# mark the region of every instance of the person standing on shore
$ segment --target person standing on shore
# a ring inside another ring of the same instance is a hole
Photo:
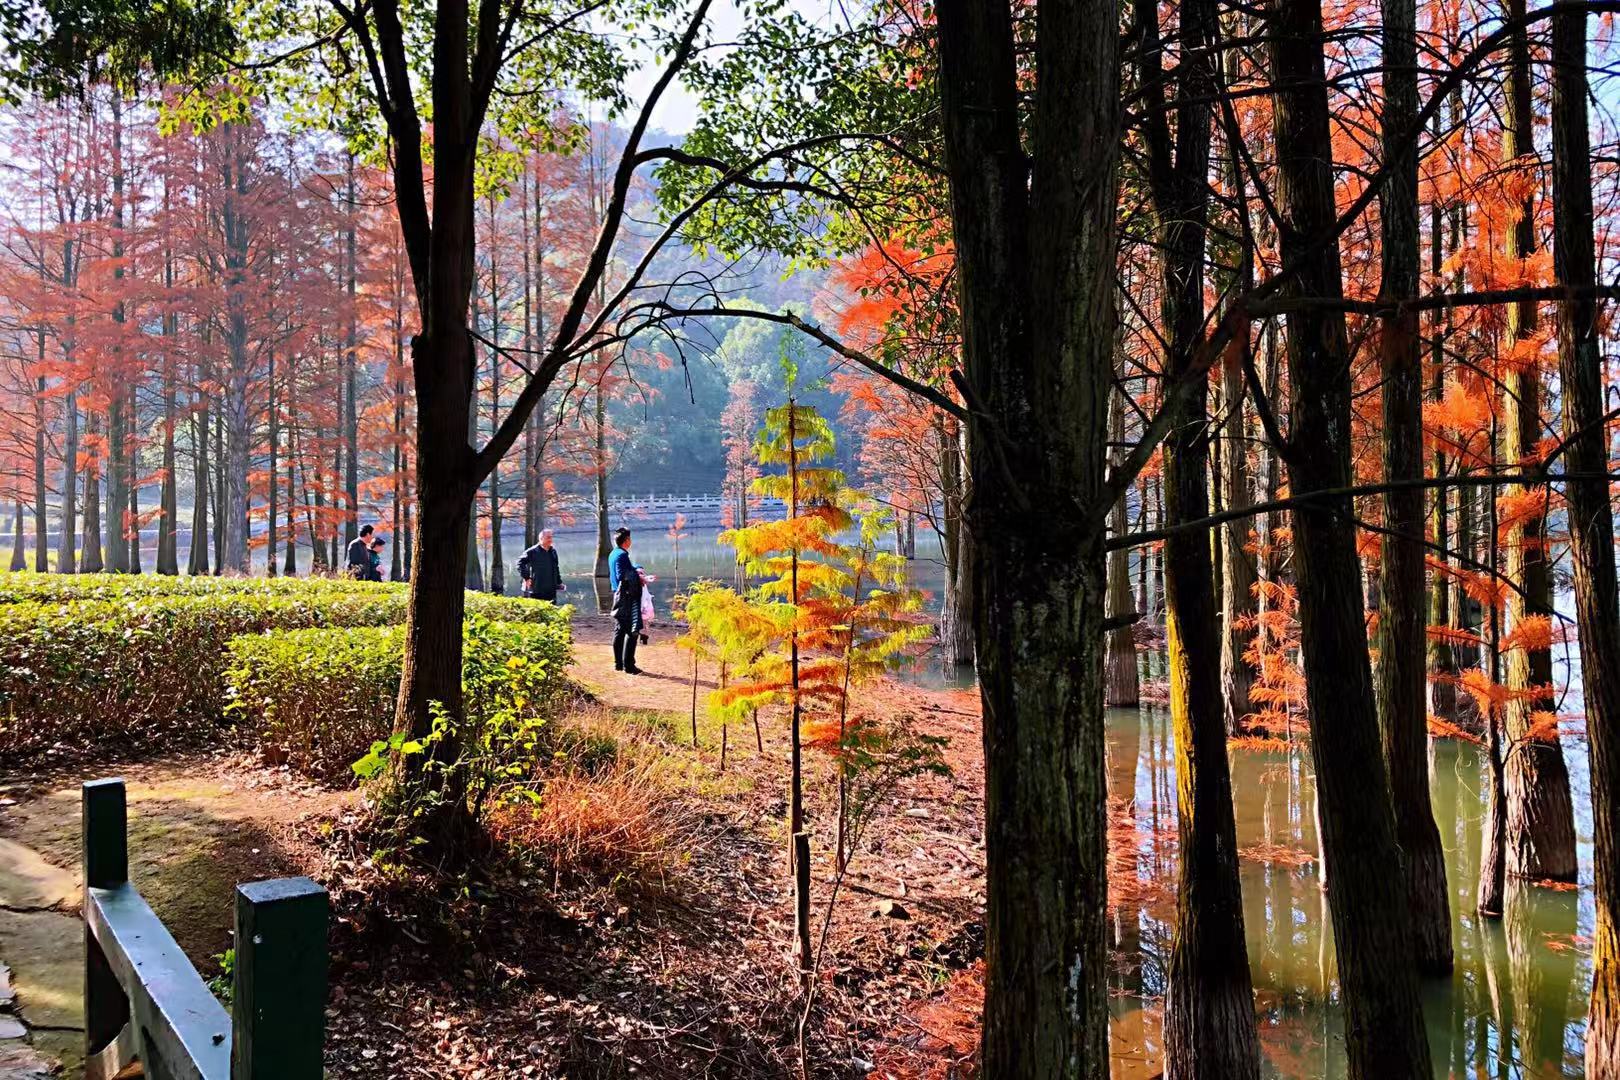
[[[609,575],[613,593],[613,613],[616,625],[614,640],[615,669],[633,675],[641,673],[635,662],[637,639],[642,627],[642,594],[644,586],[641,575],[630,558],[631,531],[622,527],[614,534],[615,549],[609,559]]]
[[[555,602],[559,591],[567,589],[561,578],[558,554],[554,546],[554,532],[549,528],[541,531],[538,543],[525,550],[518,563],[518,569],[523,582],[524,594],[533,599]]]

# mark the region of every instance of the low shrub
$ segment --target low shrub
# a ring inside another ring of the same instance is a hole
[[[380,769],[390,750],[389,729],[399,689],[404,638],[403,626],[280,630],[237,637],[230,641],[226,681],[227,712],[239,729],[270,760],[330,781],[351,779],[356,761],[370,761],[361,771]],[[567,685],[561,676],[570,659],[570,636],[567,622],[508,623],[473,615],[465,625],[464,654],[465,705],[472,732],[467,745],[475,751],[480,741],[499,737],[518,722],[546,716]]]
[[[408,608],[408,587],[331,579],[256,579],[96,575],[73,578],[36,574],[0,574],[0,613],[0,765],[61,751],[151,749],[161,746],[205,743],[216,736],[223,715],[229,642],[240,635],[313,628],[384,628],[402,624]],[[566,640],[569,609],[515,598],[468,593],[468,615],[560,630]]]
[[[239,733],[273,764],[287,764],[307,774],[332,781],[350,777],[350,765],[378,738],[387,736],[400,683],[404,628],[398,626],[278,630],[234,637],[228,644],[229,659],[225,673],[226,717],[234,722]]]
[[[256,594],[154,596],[139,599],[51,604],[35,602],[0,605],[0,760],[86,746],[117,748],[203,741],[213,734],[222,715],[226,645],[233,636],[284,627],[388,625],[401,619],[404,609],[398,597],[354,593],[312,598]]]
[[[300,599],[313,604],[342,602],[353,597],[385,598],[397,607],[396,621],[403,621],[409,590],[408,582],[370,583],[339,576],[271,578],[109,574],[63,575],[22,571],[0,573],[0,605],[35,603],[58,604],[92,602],[111,602],[178,597],[247,598],[251,603],[266,599]],[[568,619],[563,606],[511,596],[468,591],[466,598],[467,613],[502,622],[546,623]]]

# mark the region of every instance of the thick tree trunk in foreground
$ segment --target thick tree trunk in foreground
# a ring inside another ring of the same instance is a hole
[[[1576,862],[1573,814],[1567,769],[1555,729],[1550,735],[1539,729],[1534,714],[1550,709],[1552,701],[1552,665],[1550,648],[1520,646],[1505,650],[1508,689],[1513,692],[1505,710],[1506,753],[1505,776],[1507,803],[1506,874],[1529,879],[1575,880]],[[1530,617],[1549,618],[1552,614],[1551,570],[1545,549],[1546,521],[1538,511],[1512,524],[1505,540],[1506,577],[1520,588],[1508,592],[1509,629],[1517,632]],[[1503,378],[1502,460],[1509,468],[1537,469],[1542,431],[1540,369],[1532,363],[1512,366]],[[1524,169],[1536,168],[1528,36],[1522,28],[1509,36],[1502,154],[1506,163]],[[1528,259],[1535,249],[1535,195],[1527,192],[1507,237],[1507,258]],[[1508,305],[1507,336],[1509,348],[1533,337],[1537,328],[1536,303],[1530,301]],[[1506,0],[1506,18],[1523,20],[1526,0]]]
[[[1385,493],[1383,523],[1392,532],[1384,537],[1376,670],[1379,719],[1404,870],[1416,970],[1425,975],[1444,975],[1452,969],[1451,929],[1443,847],[1430,803],[1428,761],[1425,594],[1424,492],[1414,486]],[[1399,143],[1415,123],[1418,105],[1415,45],[1416,19],[1414,0],[1383,0],[1383,54],[1387,62],[1383,132],[1389,178],[1381,194],[1382,297],[1393,301],[1417,295],[1420,276],[1416,153],[1400,153]],[[1418,314],[1401,312],[1382,320],[1381,335],[1384,476],[1387,481],[1421,481],[1424,469],[1422,418],[1423,368]]]
[[[1585,1049],[1586,1076],[1594,1080],[1620,1078],[1620,836],[1620,593],[1616,581],[1612,508],[1607,480],[1608,447],[1603,370],[1595,303],[1583,300],[1559,306],[1558,355],[1563,397],[1562,436],[1568,443],[1562,459],[1567,472],[1583,478],[1565,482],[1590,762],[1594,833],[1594,900],[1593,981]],[[1578,11],[1553,17],[1551,39],[1553,178],[1556,281],[1580,290],[1596,284],[1590,144],[1587,115],[1586,14]]]
[[[957,250],[966,384],[978,405],[968,421],[976,656],[984,721],[986,780],[986,959],[982,1067],[985,1077],[1066,1080],[1107,1076],[1108,1060],[1105,777],[1102,676],[1106,517],[1117,494],[1104,483],[1113,344],[1119,15],[1114,3],[1042,6],[1031,121],[1034,161],[1024,158],[1011,10],[1005,5],[945,0],[937,7],[946,164]]]
[[[1404,888],[1391,888],[1401,864],[1387,772],[1382,758],[1350,499],[1338,498],[1301,506],[1292,512],[1302,645],[1326,879],[1345,1006],[1345,1040],[1350,1076],[1356,1080],[1429,1080],[1432,1074],[1411,947]],[[1283,293],[1330,300],[1343,296],[1338,245],[1318,243],[1335,224],[1335,203],[1319,0],[1278,0],[1270,46],[1277,90],[1274,101],[1282,262],[1300,268]],[[1352,484],[1350,453],[1351,386],[1344,315],[1318,308],[1292,313],[1287,324],[1288,369],[1292,377],[1289,472],[1294,495]]]

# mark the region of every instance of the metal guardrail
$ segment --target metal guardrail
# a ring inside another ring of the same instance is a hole
[[[325,890],[306,877],[239,884],[235,894],[235,954],[232,1010],[228,1015],[160,920],[128,879],[126,787],[120,778],[86,782],[82,788],[82,812],[85,942],[86,1079],[109,1080],[141,1076],[160,1080],[318,1080],[322,1077],[328,956],[328,899]]]

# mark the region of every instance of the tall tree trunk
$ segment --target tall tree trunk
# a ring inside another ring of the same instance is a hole
[[[100,478],[104,458],[99,449],[88,456],[84,473],[84,514],[80,573],[100,573],[104,568],[100,525],[101,509]],[[99,414],[89,409],[86,421],[86,433],[93,444],[99,443],[101,434]]]
[[[162,461],[163,478],[160,489],[156,567],[158,574],[178,575],[178,489],[176,445],[177,419],[177,376],[174,352],[179,330],[178,317],[167,302],[161,320],[163,374],[162,379],[163,411]],[[163,254],[164,262],[163,277],[166,301],[171,300],[176,282],[173,250],[166,242]],[[165,217],[172,206],[169,183],[166,176],[163,187]]]
[[[606,422],[606,410],[603,386],[600,381],[594,390],[594,422],[593,426],[597,531],[597,556],[595,570],[595,577],[609,577],[608,561],[612,551],[610,531],[607,480],[607,460],[605,436]]]
[[[1259,1048],[1247,954],[1222,696],[1221,653],[1211,531],[1171,534],[1164,543],[1165,601],[1171,720],[1175,737],[1180,858],[1175,932],[1168,967],[1164,1060],[1166,1080],[1258,1078]],[[1213,0],[1186,0],[1181,6],[1180,49],[1184,52],[1175,86],[1176,127],[1173,142],[1166,113],[1162,53],[1155,0],[1136,0],[1137,61],[1150,115],[1146,127],[1149,176],[1163,261],[1162,320],[1169,336],[1165,378],[1176,383],[1191,378],[1204,323],[1204,271],[1209,189],[1210,132],[1216,14]],[[1209,439],[1206,378],[1195,378],[1192,392],[1184,396],[1162,450],[1165,524],[1196,521],[1209,516]]]
[[[1428,553],[1438,563],[1429,583],[1427,622],[1434,627],[1453,627],[1451,557],[1448,551],[1452,541],[1448,490],[1442,487],[1433,491],[1429,527],[1437,550]],[[1458,670],[1452,643],[1443,636],[1433,636],[1426,641],[1426,658],[1429,675],[1429,711],[1450,723],[1459,721],[1457,674]],[[1445,312],[1433,312],[1428,379],[1428,403],[1439,405],[1444,400],[1446,376],[1445,344],[1449,327]],[[1444,256],[1444,205],[1437,194],[1430,208],[1430,280],[1436,292],[1443,287],[1442,271]],[[1448,456],[1438,444],[1432,455],[1433,475],[1438,479],[1448,475]],[[1434,125],[1436,135],[1440,131],[1440,119],[1437,115]]]
[[[940,630],[946,663],[969,667],[973,662],[973,633],[972,592],[969,574],[971,558],[969,534],[963,511],[968,499],[965,434],[960,424],[948,424],[942,416],[936,424],[938,451],[941,463],[943,498],[943,542],[946,574],[944,616]],[[740,520],[746,521],[746,490],[739,499]]]
[[[123,328],[126,312],[122,296],[123,283],[125,175],[123,164],[123,111],[122,92],[115,87],[111,92],[112,148],[112,243],[114,300],[112,314],[115,338],[109,394],[105,547],[106,569],[112,572],[127,572],[129,568],[125,515],[129,498],[128,486],[132,470],[129,463],[130,449],[127,437],[126,396],[123,344]]]
[[[478,508],[476,492],[465,516],[467,532],[467,554],[465,562],[464,583],[466,590],[483,591],[483,576],[478,544]],[[470,394],[466,424],[468,445],[476,444],[479,435],[476,353],[469,344],[469,355],[473,368],[473,386]],[[429,512],[425,502],[421,508],[424,519]],[[429,546],[426,551],[430,556],[433,549]]]
[[[212,481],[214,485],[212,535],[214,572],[219,575],[225,568],[225,554],[226,546],[225,523],[229,513],[229,465],[226,442],[226,415],[229,411],[229,404],[224,394],[212,414],[213,426],[213,443],[212,456],[213,468]],[[227,372],[227,383],[231,378]]]
[[[135,386],[131,385],[127,409],[129,429],[126,445],[128,508],[128,571],[135,574],[142,574],[140,486],[139,479],[141,449],[138,434],[139,404]]]
[[[50,569],[49,558],[47,462],[46,418],[45,405],[46,381],[43,376],[36,378],[33,406],[35,424],[34,433],[34,500],[33,505],[35,572],[45,573]],[[38,342],[38,360],[43,367],[45,353],[45,335],[42,327]]]
[[[1444,975],[1452,969],[1451,927],[1443,847],[1430,803],[1426,691],[1425,530],[1423,490],[1415,485],[1387,492],[1383,499],[1383,524],[1390,532],[1383,539],[1376,672],[1379,721],[1405,875],[1415,965],[1421,975]],[[1381,193],[1382,298],[1393,303],[1417,296],[1420,272],[1416,152],[1400,150],[1418,115],[1415,0],[1383,0],[1383,54],[1386,63],[1383,143],[1389,177]],[[1384,478],[1391,482],[1420,482],[1423,477],[1422,399],[1424,384],[1418,313],[1401,311],[1381,321],[1381,357]]]
[[[348,313],[344,358],[343,444],[345,449],[344,485],[346,509],[343,533],[344,543],[357,539],[359,526],[359,454],[357,398],[358,386],[357,225],[357,195],[354,152],[350,149],[346,155],[347,178],[345,236],[346,278]]]
[[[1222,551],[1224,563],[1221,600],[1221,694],[1226,728],[1230,733],[1239,730],[1245,717],[1254,710],[1249,695],[1254,673],[1244,654],[1253,632],[1249,626],[1256,609],[1255,587],[1259,574],[1252,549],[1253,522],[1242,517],[1223,525]],[[1223,358],[1221,377],[1221,401],[1227,413],[1227,430],[1220,444],[1226,510],[1236,512],[1252,505],[1244,408],[1245,392],[1241,357],[1234,353]],[[1238,343],[1240,348],[1249,348],[1248,341]]]
[[[1595,301],[1584,298],[1558,306],[1558,356],[1563,405],[1564,471],[1577,478],[1565,481],[1583,692],[1587,722],[1593,810],[1593,897],[1596,913],[1593,941],[1593,981],[1585,1044],[1585,1074],[1592,1080],[1620,1078],[1620,623],[1616,617],[1620,594],[1616,582],[1613,516],[1607,473],[1609,456],[1603,366]],[[1586,12],[1578,11],[1554,15],[1551,28],[1552,134],[1555,275],[1560,286],[1589,291],[1597,282],[1593,232],[1591,152],[1587,117]]]
[[[1577,868],[1572,806],[1567,769],[1556,733],[1547,736],[1535,730],[1535,713],[1549,709],[1552,696],[1552,665],[1550,648],[1518,646],[1506,651],[1509,698],[1506,711],[1507,874],[1517,877],[1574,882]],[[1552,616],[1551,572],[1545,548],[1545,519],[1537,512],[1511,525],[1505,541],[1506,577],[1519,587],[1508,594],[1510,628],[1516,632],[1528,618]],[[1528,34],[1522,23],[1526,0],[1507,0],[1505,17],[1519,26],[1509,37],[1502,155],[1507,165],[1524,171],[1538,168],[1534,140]],[[1542,421],[1539,367],[1534,363],[1510,367],[1503,380],[1502,460],[1508,467],[1533,471],[1538,468]],[[1527,192],[1508,234],[1506,257],[1522,261],[1533,255],[1535,244],[1535,194]],[[1534,301],[1508,305],[1507,334],[1510,349],[1536,334],[1538,318]]]
[[[1294,508],[1294,565],[1298,587],[1302,663],[1305,673],[1326,880],[1345,1007],[1345,1044],[1351,1080],[1428,1080],[1432,1075],[1402,890],[1388,885],[1402,867],[1388,777],[1382,757],[1350,498],[1337,496]],[[1275,129],[1281,262],[1298,268],[1283,293],[1332,301],[1343,296],[1338,245],[1322,243],[1336,219],[1320,0],[1278,0],[1270,27]],[[1352,394],[1347,336],[1343,313],[1323,307],[1289,314],[1285,337],[1291,376],[1289,470],[1294,495],[1351,485],[1350,426]]]
[[[287,448],[285,474],[286,496],[285,523],[286,548],[283,577],[295,577],[298,571],[297,560],[298,543],[295,520],[296,496],[294,464],[295,452],[293,438],[294,429],[289,434]],[[289,401],[288,414],[290,418],[297,415],[294,401]],[[289,394],[293,392],[292,370],[288,372]]]
[[[64,472],[61,490],[61,520],[58,541],[57,569],[59,573],[70,574],[77,572],[77,505],[79,442],[79,414],[76,391],[71,391],[66,395],[64,407],[65,417],[63,446]]]
[[[500,465],[498,461],[489,474],[487,486],[490,511],[491,549],[489,590],[499,595],[505,591],[505,572],[502,533],[503,526],[500,481]],[[490,251],[490,341],[499,344],[501,331],[498,252],[492,243]],[[492,347],[489,351],[491,378],[491,392],[490,411],[492,432],[499,428],[502,412],[501,353]],[[495,225],[495,205],[492,197],[490,207],[492,233]]]
[[[25,510],[23,502],[19,499],[15,505],[14,532],[12,553],[9,568],[13,572],[24,571],[27,566],[24,524]]]
[[[208,463],[208,452],[211,423],[208,408],[203,404],[193,415],[191,426],[191,438],[193,449],[193,511],[191,539],[188,562],[188,573],[193,576],[206,575],[209,571],[208,547],[210,534],[209,521],[210,473]]]
[[[176,439],[178,420],[176,404],[176,385],[172,359],[166,352],[164,360],[162,461],[163,477],[161,482],[156,569],[159,574],[178,575],[178,497]],[[169,333],[171,316],[164,315],[165,333]]]
[[[531,235],[530,188],[536,181],[534,168],[526,161],[520,184],[521,273],[523,333],[523,346],[528,355],[534,355],[539,335],[536,326],[534,267],[529,239]],[[536,488],[540,449],[540,427],[543,409],[537,405],[526,424],[523,445],[524,548],[537,544],[541,522]]]
[[[1139,680],[1137,651],[1132,626],[1128,624],[1114,627],[1108,634],[1106,648],[1105,704],[1116,707],[1136,707],[1139,703]],[[1108,617],[1120,621],[1135,612],[1131,591],[1129,550],[1121,545],[1108,554]],[[1119,445],[1124,440],[1124,409],[1122,393],[1116,393],[1110,400],[1110,428],[1112,441]],[[1110,530],[1115,537],[1126,535],[1128,529],[1127,497],[1122,493],[1111,509]],[[1122,454],[1115,454],[1116,465],[1124,460]]]
[[[412,498],[407,498],[403,509],[404,531],[402,575],[404,580],[410,580],[412,573],[415,536],[412,511],[413,503]],[[408,477],[410,468],[410,459],[408,454],[402,454],[402,469]]]
[[[1118,493],[1105,484],[1107,413],[1112,380],[1119,81],[1117,8],[1112,2],[1041,9],[1038,87],[1029,113],[1035,162],[1024,157],[1011,8],[1004,5],[945,0],[937,6],[944,145],[957,253],[966,383],[981,406],[968,419],[976,659],[985,722],[986,982],[981,1066],[985,1077],[1064,1080],[1106,1076],[1108,1069],[1105,754],[1102,695],[1106,520]]]
[[[266,572],[269,577],[276,577],[280,541],[278,512],[279,504],[279,484],[278,459],[280,448],[279,403],[277,394],[275,353],[272,349],[268,354],[266,383],[268,426],[268,462],[266,472],[267,506],[266,511]]]
[[[403,353],[403,307],[396,307],[395,318],[394,396],[392,470],[392,530],[393,536],[390,581],[403,581],[404,553],[406,545],[404,510],[404,450],[405,430],[404,423],[405,389],[403,383],[404,360]]]

